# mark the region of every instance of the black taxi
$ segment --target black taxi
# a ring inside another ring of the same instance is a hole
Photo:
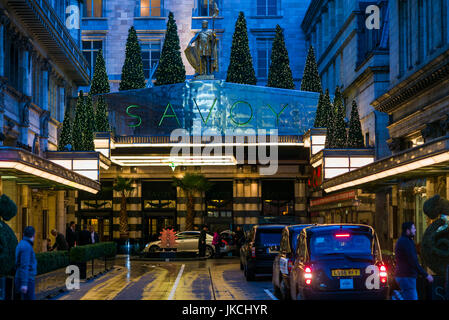
[[[303,229],[298,238],[296,257],[291,273],[290,279],[291,295],[293,299],[301,300],[306,299],[362,299],[366,300],[377,299],[386,299],[388,294],[388,287],[387,270],[382,258],[381,249],[374,229],[368,225],[352,224],[332,224],[312,226]]]

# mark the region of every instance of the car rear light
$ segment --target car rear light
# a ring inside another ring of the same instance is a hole
[[[384,284],[388,283],[387,282],[387,269],[385,265],[380,265],[379,268],[379,274],[380,282]]]
[[[312,269],[310,267],[306,267],[304,270],[304,276],[306,285],[310,285],[312,281]]]
[[[346,233],[343,233],[339,234],[335,234],[335,237],[340,238],[346,238],[350,237],[350,234]]]
[[[256,251],[255,247],[253,247],[251,248],[252,258],[255,258],[256,256]]]

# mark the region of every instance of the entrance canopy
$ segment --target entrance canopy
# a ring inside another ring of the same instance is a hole
[[[110,121],[116,136],[170,136],[175,129],[185,129],[187,134],[191,136],[218,135],[243,135],[247,136],[264,134],[260,130],[265,130],[267,135],[275,134],[269,131],[277,129],[277,135],[302,135],[313,126],[319,95],[318,93],[230,83],[220,80],[195,80],[172,85],[167,85],[150,88],[124,91],[102,95],[106,100],[109,109]]]

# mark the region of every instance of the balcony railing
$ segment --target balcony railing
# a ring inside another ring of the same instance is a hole
[[[8,3],[10,6],[35,36],[41,42],[47,47],[49,54],[56,63],[60,64],[79,85],[89,85],[89,66],[80,49],[73,39],[65,25],[55,11],[46,0],[9,0]],[[67,63],[68,59],[71,63]]]

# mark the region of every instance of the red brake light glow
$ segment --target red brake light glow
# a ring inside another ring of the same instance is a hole
[[[306,285],[310,285],[312,281],[312,271],[310,267],[306,267],[304,270],[305,273],[304,274],[305,281]]]
[[[380,282],[385,284],[387,281],[387,271],[386,266],[382,265],[379,266],[379,272],[380,270],[379,274]]]
[[[340,238],[346,238],[350,237],[350,234],[346,233],[344,234],[335,234],[335,237]]]

